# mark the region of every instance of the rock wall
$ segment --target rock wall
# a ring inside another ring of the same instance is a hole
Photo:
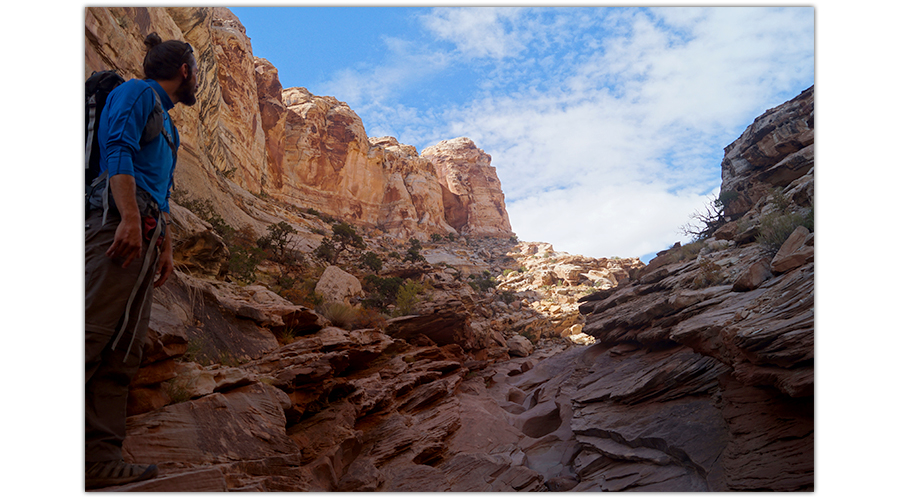
[[[810,87],[795,98],[775,108],[768,110],[751,124],[738,139],[725,148],[725,156],[722,163],[722,178],[721,193],[730,193],[732,198],[727,201],[725,215],[737,218],[744,214],[772,187],[784,187],[796,179],[808,174],[813,166],[814,150],[814,88]]]
[[[615,459],[590,471],[608,478],[637,468],[635,456],[663,449],[671,461],[689,465],[698,474],[684,473],[679,481],[688,489],[688,481],[713,490],[813,490],[814,475],[814,233],[810,230],[813,199],[813,141],[812,112],[814,92],[812,87],[793,100],[766,112],[725,152],[722,192],[738,193],[726,203],[733,220],[717,230],[712,238],[662,252],[642,270],[637,280],[583,298],[579,310],[586,316],[583,332],[596,338],[607,356],[617,359],[616,375],[593,377],[603,381],[600,393],[587,385],[575,399],[576,413],[587,417],[585,435],[613,439],[596,450]],[[617,489],[651,489],[673,475],[661,466],[642,468],[644,475],[606,484]],[[702,428],[702,449],[691,450],[677,443],[685,433]],[[684,426],[687,411],[695,425],[673,434],[670,425]],[[777,229],[783,233],[778,246],[764,236]],[[639,383],[639,392],[630,395],[630,383]]]
[[[497,237],[509,237],[513,234],[505,207],[505,200],[495,168],[491,166],[491,156],[480,149],[468,138],[463,137],[450,140],[446,140],[423,150],[422,156],[432,161],[437,171],[441,184],[446,220],[462,232],[474,236]]]
[[[315,96],[302,87],[283,89],[274,65],[253,55],[251,41],[239,20],[227,8],[90,8],[85,9],[85,76],[100,69],[116,69],[127,78],[142,77],[143,37],[156,30],[163,39],[180,39],[192,44],[201,74],[198,103],[189,109],[178,105],[171,113],[183,139],[175,185],[194,199],[208,199],[225,220],[234,227],[251,226],[258,234],[271,220],[247,207],[246,195],[266,195],[304,209],[313,209],[358,225],[374,226],[398,238],[426,238],[433,234],[512,235],[495,169],[490,166],[490,157],[467,140],[459,148],[441,151],[441,167],[436,169],[429,158],[392,138],[369,138],[359,117],[344,103],[332,97]]]

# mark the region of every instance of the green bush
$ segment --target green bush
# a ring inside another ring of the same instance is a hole
[[[396,297],[396,313],[401,316],[408,315],[412,313],[415,305],[418,301],[418,296],[424,289],[424,285],[420,282],[412,280],[406,280],[399,288]]]
[[[499,292],[500,299],[507,304],[514,302],[517,298],[515,292],[508,290],[503,290]]]
[[[183,191],[177,191],[178,195],[176,202],[186,208],[211,225],[214,231],[227,242],[232,238],[236,230],[225,222],[215,209],[210,199],[199,200],[188,198]]]
[[[365,253],[362,258],[362,265],[376,272],[380,271],[382,269],[383,265],[382,259],[376,254],[370,251]]]
[[[489,271],[485,270],[480,275],[476,274],[470,274],[469,279],[469,283],[472,288],[483,292],[497,286],[497,280],[493,277]]]
[[[394,303],[400,288],[404,282],[403,278],[397,277],[392,277],[382,278],[375,275],[366,275],[363,280],[363,288],[367,295],[363,302],[366,305],[381,310],[385,310],[387,306]]]
[[[332,264],[336,262],[338,254],[338,250],[333,241],[328,238],[324,238],[318,247],[314,251],[314,256]]]
[[[333,241],[339,245],[338,252],[342,252],[348,247],[364,249],[366,246],[362,238],[350,224],[341,222],[343,223],[337,223],[332,226],[333,236]]]
[[[410,246],[407,250],[407,254],[404,258],[404,261],[409,261],[414,263],[418,261],[426,261],[425,257],[421,254],[422,246],[418,239],[412,238],[410,241]]]
[[[812,232],[814,229],[813,209],[803,209],[796,212],[783,213],[777,212],[771,212],[760,217],[759,222],[758,233],[756,241],[767,251],[771,253],[777,252],[778,250],[797,227],[804,226]]]
[[[252,282],[256,277],[256,270],[258,266],[265,258],[265,253],[262,249],[238,245],[230,247],[230,254],[228,264],[228,273],[239,280],[245,282]]]
[[[282,221],[268,226],[268,234],[258,239],[257,244],[260,248],[274,251],[276,257],[280,260],[284,259],[289,240],[288,238],[290,234],[296,234],[298,231],[286,222]]]

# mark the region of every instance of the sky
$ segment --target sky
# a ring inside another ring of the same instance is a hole
[[[256,56],[268,59],[277,69],[284,88],[296,86],[344,101],[360,116],[369,136],[392,136],[421,150],[442,140],[465,136],[491,156],[504,192],[511,223],[520,240],[550,242],[556,250],[596,257],[641,257],[645,262],[677,241],[691,241],[678,229],[719,193],[723,152],[761,113],[792,98],[815,83],[815,9],[811,7],[562,7],[458,7],[230,7],[245,27]]]

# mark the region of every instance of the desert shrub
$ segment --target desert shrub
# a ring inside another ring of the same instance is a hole
[[[233,245],[229,248],[230,252],[228,263],[228,274],[241,281],[246,282],[251,282],[256,279],[256,271],[259,264],[264,260],[266,255],[264,250],[253,246],[248,246],[247,245]]]
[[[389,258],[396,260],[401,260],[403,257],[400,253],[395,251],[391,251],[388,255]]]
[[[315,292],[315,288],[317,284],[317,280],[313,278],[309,278],[304,280],[293,288],[282,290],[280,295],[294,304],[299,305],[313,309],[322,304],[324,299],[321,295]]]
[[[422,246],[418,239],[412,238],[410,241],[410,246],[407,250],[407,254],[403,260],[405,261],[409,261],[414,263],[418,261],[426,261],[425,257],[421,254]]]
[[[257,244],[260,248],[273,251],[275,257],[280,260],[284,259],[288,244],[290,234],[296,234],[298,231],[286,222],[282,221],[267,227],[268,234],[258,239]]]
[[[781,213],[777,212],[771,212],[759,217],[758,233],[756,241],[767,251],[771,253],[777,252],[778,250],[797,227],[804,226],[811,231],[814,231],[814,222],[812,209],[803,209],[796,212]]]
[[[386,318],[380,311],[374,308],[364,306],[358,309],[355,320],[353,324],[353,329],[375,328],[383,330],[386,326]]]
[[[333,240],[338,246],[338,251],[339,253],[343,251],[348,247],[358,248],[362,249],[366,247],[363,239],[356,231],[354,227],[347,223],[337,223],[332,226],[333,236]]]
[[[327,262],[333,264],[336,262],[338,254],[338,250],[333,241],[329,238],[324,238],[318,247],[314,251],[314,256]]]
[[[720,266],[709,260],[704,259],[699,263],[700,269],[699,273],[692,282],[693,288],[698,289],[718,285],[725,281],[725,276]]]
[[[718,198],[710,199],[702,209],[696,211],[689,216],[693,220],[685,224],[679,228],[682,233],[687,236],[691,236],[696,240],[703,240],[710,237],[727,222],[723,214],[727,203],[734,199],[737,195],[732,192],[726,192],[721,194]]]
[[[345,329],[350,329],[356,320],[357,312],[355,308],[347,304],[336,302],[329,302],[319,305],[315,310],[335,326]]]
[[[376,254],[370,251],[365,253],[362,257],[362,261],[361,262],[362,266],[366,267],[376,272],[380,271],[382,269],[383,265],[382,259]]]
[[[179,195],[176,202],[189,210],[212,226],[213,230],[227,242],[231,239],[235,232],[235,229],[226,223],[224,219],[217,212],[210,199],[205,199],[199,200],[188,198],[183,191],[179,191]]]
[[[443,240],[443,238],[440,234],[436,233],[432,233],[430,237],[432,242],[437,243]]]
[[[484,292],[497,285],[497,280],[493,277],[489,271],[485,270],[480,274],[470,274],[469,279],[469,283],[472,288]]]
[[[507,304],[514,302],[517,298],[515,293],[510,290],[501,290],[499,294],[500,299]]]
[[[265,251],[256,245],[254,233],[249,226],[244,226],[240,230],[232,231],[230,237],[225,241],[229,251],[229,256],[226,273],[238,280],[244,282],[251,282],[256,279],[256,271],[257,267],[266,257]]]
[[[814,213],[812,207],[800,209],[793,212],[789,211],[790,201],[784,193],[782,188],[774,188],[768,193],[767,202],[773,208],[758,219],[758,233],[756,241],[768,252],[775,253],[783,244],[794,230],[801,225],[814,232]]]
[[[413,280],[406,280],[399,288],[396,297],[396,313],[401,316],[408,315],[412,313],[416,303],[418,303],[418,296],[424,289],[424,285],[420,282]]]
[[[404,282],[403,278],[397,277],[392,277],[382,278],[375,275],[366,275],[363,280],[363,288],[367,295],[366,299],[362,303],[368,307],[385,310],[387,306],[394,303],[400,288]]]

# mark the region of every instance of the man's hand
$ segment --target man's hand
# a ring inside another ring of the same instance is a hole
[[[142,253],[143,239],[143,230],[142,223],[136,200],[136,186],[134,178],[128,175],[119,174],[111,177],[109,186],[122,220],[117,228],[113,243],[105,254],[111,258],[124,258],[123,268],[127,268],[130,263],[136,258],[140,258]]]
[[[106,253],[108,257],[125,259],[121,268],[127,268],[134,259],[141,257],[143,244],[142,226],[140,218],[134,219],[130,218],[121,220],[118,226],[115,234],[114,241]]]
[[[154,283],[154,287],[161,287],[172,273],[174,269],[173,255],[172,251],[170,235],[170,231],[167,226],[166,232],[161,251],[158,269],[157,271],[159,275]]]

